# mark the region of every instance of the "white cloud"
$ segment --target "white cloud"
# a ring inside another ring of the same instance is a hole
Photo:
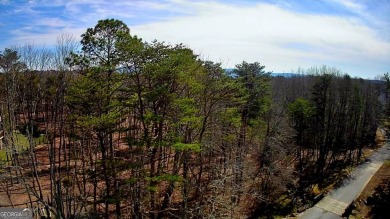
[[[375,8],[374,10],[370,9],[367,4],[368,2],[364,0],[325,0],[334,3],[337,5],[342,7],[351,13],[355,15],[361,22],[374,27],[382,32],[384,31],[388,31],[390,26],[389,18],[388,14],[390,9],[390,2],[387,0],[382,1],[378,0],[373,1],[369,2],[371,6]]]
[[[288,71],[300,66],[304,67],[314,65],[344,63],[351,66],[362,64],[362,62],[382,62],[390,60],[390,43],[377,39],[374,30],[362,25],[357,19],[334,16],[295,13],[270,4],[258,4],[254,6],[243,6],[239,7],[227,4],[213,3],[197,3],[186,4],[195,11],[194,15],[173,18],[163,21],[132,27],[133,32],[148,41],[154,39],[162,40],[172,43],[183,43],[213,60],[226,62],[229,67],[242,61],[261,61],[269,70],[282,71]],[[308,49],[292,48],[285,48],[289,44],[306,45]]]
[[[26,33],[27,30],[28,32],[31,28],[29,26],[28,28],[24,28],[16,30],[13,33],[16,35],[18,35],[14,40],[12,45],[9,45],[9,47],[19,46],[27,44],[36,45],[48,46],[52,46],[56,45],[57,40],[61,35],[65,35],[70,34],[75,37],[77,41],[81,40],[80,35],[85,32],[85,28],[64,28],[60,30],[51,30],[44,33],[29,33],[31,32]]]
[[[345,7],[351,10],[354,10],[361,11],[365,8],[364,5],[357,2],[353,0],[331,0],[333,1],[344,6]]]
[[[44,19],[38,20],[35,24],[35,25],[49,27],[66,27],[71,25],[71,23],[59,18],[46,18]]]
[[[49,7],[62,5],[66,9],[62,13],[62,18],[45,18],[43,13],[35,16],[25,27],[12,31],[14,35],[13,43],[22,44],[26,42],[49,45],[55,44],[57,37],[62,33],[70,33],[78,37],[89,27],[93,27],[99,19],[114,18],[122,20],[131,26],[131,32],[148,41],[155,39],[172,43],[184,43],[205,58],[210,60],[223,62],[223,66],[232,67],[244,60],[250,62],[259,61],[266,66],[267,70],[272,70],[276,72],[288,71],[302,67],[325,64],[342,68],[342,70],[354,74],[359,74],[364,77],[371,77],[363,73],[368,72],[388,71],[390,60],[390,42],[377,31],[387,23],[368,13],[366,6],[354,0],[324,0],[340,6],[354,12],[354,16],[331,15],[294,12],[294,7],[285,7],[283,0],[276,5],[269,4],[235,3],[224,3],[217,1],[189,1],[185,0],[143,1],[126,1],[122,2],[99,0],[60,0],[52,1],[46,0]],[[31,6],[38,6],[35,2],[18,8],[33,13]],[[370,26],[361,20],[367,19],[376,23],[378,26]],[[43,32],[36,31],[41,27],[45,27]],[[137,22],[137,26],[130,25]],[[380,34],[382,39],[377,38]]]

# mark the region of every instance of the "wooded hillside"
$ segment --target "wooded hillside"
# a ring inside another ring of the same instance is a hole
[[[53,50],[29,45],[2,51],[0,55],[0,112],[3,141],[0,153],[0,206],[39,208],[59,218],[256,218],[287,214],[312,201],[317,192],[312,188],[325,187],[344,167],[357,164],[362,158],[363,149],[375,146],[375,133],[381,121],[384,106],[379,101],[380,95],[386,95],[385,83],[353,78],[331,67],[312,67],[296,77],[271,77],[263,63],[238,63],[233,71],[225,72],[218,63],[202,60],[189,48],[183,45],[169,45],[159,41],[145,42],[130,33],[129,28],[120,20],[100,20],[95,27],[86,30],[79,45],[71,36],[61,36]]]

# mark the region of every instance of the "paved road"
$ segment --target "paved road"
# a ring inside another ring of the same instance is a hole
[[[373,153],[373,154],[368,160],[368,161],[361,165],[356,168],[351,175],[351,177],[345,180],[341,186],[331,192],[313,207],[305,211],[299,218],[304,219],[339,219],[344,212],[347,207],[358,197],[374,174],[375,174],[385,160],[390,159],[390,143],[387,144]]]

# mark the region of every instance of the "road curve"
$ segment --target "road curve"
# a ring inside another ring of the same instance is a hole
[[[386,143],[386,144],[375,152],[368,158],[366,162],[360,165],[354,170],[349,178],[343,181],[342,185],[338,188],[332,191],[319,202],[316,205],[302,213],[298,218],[305,219],[337,219],[342,218],[341,216],[345,211],[346,208],[359,196],[366,186],[372,177],[382,165],[384,161],[390,159],[390,143]]]

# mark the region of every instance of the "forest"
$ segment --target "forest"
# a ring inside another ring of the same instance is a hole
[[[48,48],[30,45],[4,49],[0,54],[0,125],[2,142],[0,146],[0,206],[27,207],[47,218],[89,218],[271,218],[277,215],[288,215],[311,203],[322,189],[332,184],[342,175],[345,168],[355,166],[365,159],[363,149],[375,147],[376,130],[386,121],[387,91],[386,82],[354,78],[333,67],[323,66],[300,70],[298,75],[291,77],[272,77],[263,63],[242,61],[229,71],[222,68],[222,64],[200,59],[191,49],[182,44],[172,45],[160,41],[145,42],[140,38],[131,34],[126,24],[118,19],[99,20],[96,26],[87,29],[78,43],[71,35],[58,36],[57,45]]]

